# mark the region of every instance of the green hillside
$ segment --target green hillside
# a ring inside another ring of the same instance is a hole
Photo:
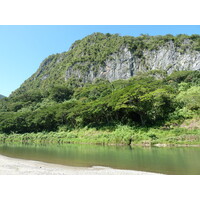
[[[122,54],[122,50],[126,47],[133,57],[130,59],[136,59],[136,65],[139,61],[143,67],[135,66],[132,70],[136,72],[138,71],[147,71],[153,69],[144,61],[148,59],[149,55],[145,55],[145,51],[153,52],[161,48],[170,49],[169,43],[172,42],[173,50],[180,55],[189,54],[191,57],[191,61],[196,59],[195,54],[200,51],[200,35],[191,35],[193,36],[184,35],[172,36],[174,35],[156,36],[142,35],[138,37],[128,36],[121,36],[117,34],[109,34],[95,33],[75,42],[68,51],[60,54],[51,55],[42,62],[38,70],[27,80],[12,95],[20,94],[29,90],[42,89],[46,89],[50,88],[56,84],[81,86],[87,82],[92,82],[99,78],[108,79],[99,75],[106,72],[107,65],[106,61],[113,62],[111,61],[117,62],[118,57]],[[178,70],[176,65],[174,67],[174,59],[168,63],[164,70],[160,66],[156,66],[159,71],[161,69],[166,71],[169,70],[170,72]],[[182,66],[181,70],[200,70],[200,64],[195,63],[198,67],[195,69],[191,69],[187,66]],[[127,70],[122,67],[122,72],[120,77],[114,79],[112,80],[124,79],[124,74]],[[91,71],[94,77],[89,80],[88,75]],[[118,56],[113,57],[116,53]],[[118,59],[123,62],[122,58]],[[67,76],[67,71],[70,74]],[[179,58],[182,60],[185,58]],[[185,55],[186,58],[188,55]]]
[[[154,75],[162,73],[158,71],[154,71],[150,73],[138,75],[128,80],[121,80],[112,82],[104,81],[99,81],[92,84],[88,84],[83,87],[71,88],[64,86],[56,86],[47,91],[37,90],[32,91],[7,99],[2,99],[0,102],[1,107],[0,116],[0,131],[8,136],[1,135],[0,140],[11,142],[24,141],[33,143],[50,142],[50,141],[59,143],[70,142],[76,142],[108,144],[155,144],[159,143],[180,144],[200,144],[200,121],[199,117],[200,111],[200,71],[187,71],[177,72],[158,80]],[[41,134],[34,134],[39,132]]]

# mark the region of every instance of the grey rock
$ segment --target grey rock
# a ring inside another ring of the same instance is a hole
[[[99,67],[91,63],[87,62],[78,63],[79,66],[85,67],[89,70],[84,71],[84,73],[79,69],[75,69],[73,65],[68,68],[65,76],[65,80],[67,80],[73,76],[80,79],[84,82],[91,82],[98,78],[108,79],[106,80],[112,81],[120,79],[127,79],[135,75],[138,71],[159,70],[165,70],[169,74],[176,70],[176,71],[183,70],[200,70],[200,54],[198,51],[194,51],[188,48],[183,54],[180,49],[174,46],[173,42],[170,42],[166,45],[161,47],[157,50],[144,50],[142,58],[136,56],[129,50],[127,46],[122,47],[119,52],[111,55],[105,62],[105,64]],[[189,43],[186,39],[185,44]]]

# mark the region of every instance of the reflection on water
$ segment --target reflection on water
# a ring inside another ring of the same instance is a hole
[[[155,147],[151,148],[147,148],[120,146],[109,146],[87,145],[68,144],[64,145],[56,145],[41,146],[25,145],[0,145],[0,154],[11,157],[34,160],[42,161],[52,163],[74,166],[106,166],[114,168],[123,169],[128,169],[169,174],[200,174],[200,148],[179,148],[181,147],[173,148],[157,148]]]

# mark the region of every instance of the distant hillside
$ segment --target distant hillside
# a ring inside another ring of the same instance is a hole
[[[117,34],[109,34],[95,33],[75,42],[68,51],[59,54],[51,55],[42,62],[38,70],[27,80],[20,87],[14,94],[18,94],[30,90],[39,88],[42,89],[50,88],[56,84],[64,84],[68,83],[80,86],[84,84],[84,83],[93,82],[98,79],[105,79],[111,81],[122,79],[128,79],[133,76],[134,76],[139,72],[143,72],[151,70],[163,70],[169,74],[170,74],[174,71],[191,70],[200,70],[200,35],[192,35],[190,36],[181,34],[177,36],[170,35],[160,36],[156,36],[142,35],[138,37],[128,36],[120,36]]]
[[[0,94],[0,99],[4,98],[6,96],[4,96]]]

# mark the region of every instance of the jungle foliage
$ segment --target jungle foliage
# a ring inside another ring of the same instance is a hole
[[[177,125],[187,119],[191,119],[200,114],[200,71],[179,71],[175,72],[170,75],[166,75],[161,78],[158,74],[165,74],[155,70],[154,72],[142,73],[135,76],[128,80],[120,80],[112,82],[105,80],[98,80],[94,83],[88,83],[81,87],[69,85],[55,85],[51,89],[39,88],[36,90],[30,90],[18,95],[12,96],[0,100],[0,132],[6,134],[17,133],[21,134],[25,133],[40,132],[46,132],[62,130],[67,131],[86,127],[100,129],[107,127],[112,129],[119,125],[127,125],[131,127],[161,127],[170,128],[170,126]]]

